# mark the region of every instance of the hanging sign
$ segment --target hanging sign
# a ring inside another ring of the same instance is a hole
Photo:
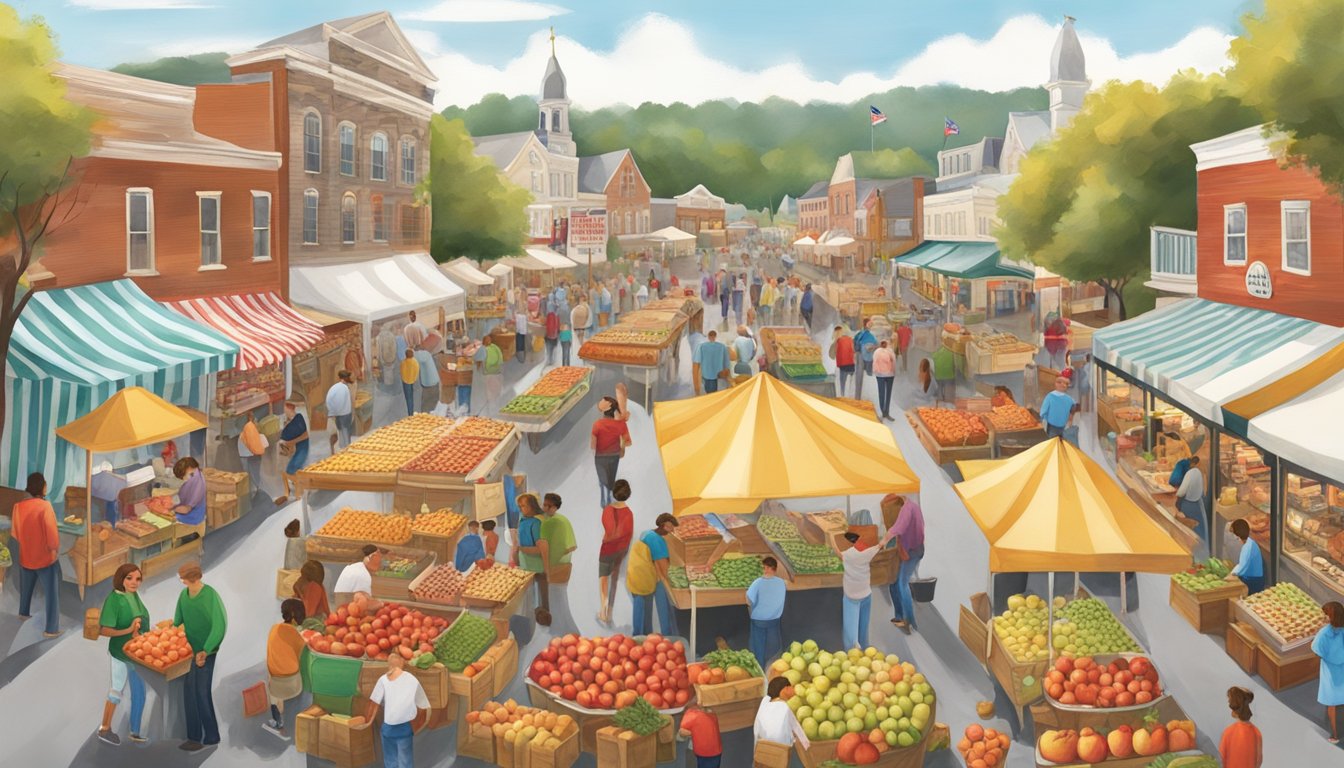
[[[1255,298],[1268,299],[1272,297],[1272,282],[1270,273],[1266,265],[1260,261],[1255,261],[1249,266],[1245,278],[1245,283],[1248,294]]]

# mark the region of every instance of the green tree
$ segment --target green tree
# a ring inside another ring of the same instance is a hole
[[[73,216],[76,200],[71,163],[88,152],[93,114],[67,100],[65,82],[52,73],[59,56],[50,31],[41,18],[22,19],[12,7],[0,3],[0,72],[4,72],[5,86],[0,89],[0,251],[0,362],[7,358],[12,333],[19,317],[34,293],[26,284],[25,276],[46,235]],[[0,418],[2,422],[8,388],[0,388]]]
[[[1127,317],[1126,288],[1149,268],[1149,226],[1162,225],[1193,229],[1196,224],[1196,173],[1191,144],[1256,124],[1258,114],[1231,94],[1222,77],[1180,73],[1163,89],[1142,82],[1113,82],[1088,95],[1083,109],[1056,139],[1036,145],[1022,162],[1020,176],[999,202],[998,211],[1003,224],[994,233],[1005,256],[1034,262],[1070,280],[1099,282],[1122,318]]]
[[[617,235],[610,235],[606,243],[606,250],[607,260],[612,263],[621,261],[625,255]]]
[[[527,228],[526,209],[532,198],[527,191],[505,180],[491,160],[475,155],[471,139],[462,120],[448,120],[437,114],[431,118],[430,168],[421,190],[429,195],[432,206],[431,237],[431,254],[440,264],[463,255],[480,261],[518,254],[523,245]]]
[[[144,63],[125,63],[114,67],[112,71],[137,77],[186,86],[214,83],[226,83],[231,81],[231,73],[226,63],[229,54],[222,52],[210,52],[181,57],[167,57]]]
[[[1317,170],[1323,180],[1337,190],[1344,189],[1344,112],[1341,108],[1339,84],[1344,78],[1344,58],[1339,55],[1344,34],[1344,5],[1336,0],[1265,0],[1263,15],[1243,17],[1244,34],[1232,41],[1230,51],[1234,64],[1228,75],[1235,93],[1288,136],[1285,151],[1294,162],[1302,162]]]

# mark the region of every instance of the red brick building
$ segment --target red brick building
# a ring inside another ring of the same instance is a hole
[[[630,150],[624,149],[595,156],[579,158],[578,187],[581,201],[584,197],[600,196],[607,209],[608,235],[644,234],[650,231],[651,191],[638,167]]]

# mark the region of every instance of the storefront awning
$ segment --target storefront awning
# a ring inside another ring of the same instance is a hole
[[[574,262],[562,255],[548,248],[534,246],[525,248],[526,254],[550,269],[569,269],[575,266]]]
[[[927,269],[953,278],[964,279],[975,279],[996,277],[1030,279],[1034,276],[1032,271],[1003,261],[996,243],[986,242],[928,241],[896,259],[898,265],[914,266]]]
[[[493,286],[495,282],[493,278],[480,270],[476,263],[469,259],[462,257],[441,265],[440,269],[455,283],[464,289]]]
[[[294,304],[313,308],[328,314],[365,323],[374,322],[414,310],[441,305],[449,316],[465,312],[465,292],[444,275],[427,253],[403,254],[363,262],[290,266],[291,298]]]
[[[266,293],[205,297],[164,303],[169,308],[191,319],[215,329],[237,343],[241,349],[237,365],[238,370],[248,370],[282,363],[285,358],[309,349],[322,341],[325,334],[319,325],[296,312],[274,293]]]
[[[1189,298],[1164,306],[1133,319],[1094,332],[1092,353],[1099,360],[1153,388],[1164,398],[1200,417],[1222,425],[1222,405],[1265,386],[1312,361],[1344,339],[1344,329],[1267,311]]]

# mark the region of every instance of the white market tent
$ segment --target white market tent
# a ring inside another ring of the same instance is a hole
[[[572,253],[566,254],[568,260],[572,262],[571,266],[576,265],[580,267],[587,267],[590,263],[590,249],[581,247],[571,247]],[[607,259],[605,248],[599,250],[591,248],[591,264],[595,265],[606,263]]]
[[[340,318],[367,324],[426,307],[442,307],[447,317],[465,316],[465,291],[443,274],[427,253],[401,254],[366,262],[292,266],[290,272],[290,297],[292,302]]]
[[[513,267],[506,263],[501,262],[493,265],[486,270],[486,274],[493,277],[503,289],[511,289],[513,285]]]
[[[489,275],[481,271],[473,261],[465,257],[461,257],[447,263],[440,265],[440,269],[455,283],[465,289],[474,289],[495,285],[495,279]]]
[[[818,242],[810,236],[805,236],[793,242],[793,246],[815,246]]]
[[[656,242],[670,242],[675,243],[695,240],[696,236],[679,229],[673,226],[668,226],[648,234],[647,239]]]
[[[528,246],[524,249],[528,256],[544,265],[548,269],[570,269],[575,267],[575,262],[548,248],[537,246]]]

